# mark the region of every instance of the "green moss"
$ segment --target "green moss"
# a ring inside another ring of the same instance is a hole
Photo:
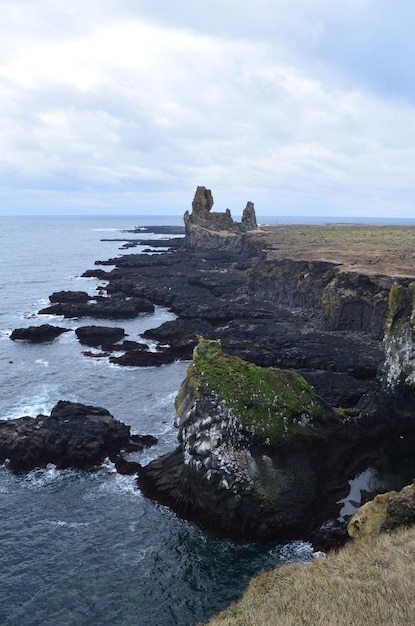
[[[262,368],[244,361],[237,357],[232,357],[222,353],[220,342],[201,340],[195,352],[191,375],[204,392],[214,392],[234,414],[243,425],[253,430],[256,434],[273,442],[277,441],[285,434],[307,433],[311,436],[318,433],[313,430],[314,422],[325,422],[333,416],[332,410],[316,393],[314,389],[300,376],[292,372],[270,368]]]
[[[340,418],[342,421],[346,421],[353,418],[359,417],[361,416],[361,412],[357,409],[353,408],[341,408],[337,407],[333,409],[333,410],[336,416]]]

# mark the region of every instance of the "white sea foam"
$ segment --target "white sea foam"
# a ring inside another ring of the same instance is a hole
[[[24,416],[37,416],[38,414],[49,415],[52,407],[54,406],[59,399],[59,391],[56,385],[45,386],[36,394],[28,398],[22,398],[20,402],[14,406],[0,418],[7,420],[18,418]]]
[[[49,362],[43,359],[36,359],[35,362],[35,364],[43,365],[45,367],[49,367]]]
[[[95,232],[119,232],[123,230],[120,228],[93,228],[92,230]]]
[[[61,343],[66,344],[75,343],[78,341],[74,332],[65,332],[67,333],[62,333],[58,338],[58,342]]]
[[[69,522],[62,520],[45,520],[45,524],[47,525],[54,526],[61,528],[75,529],[90,526],[91,522]]]

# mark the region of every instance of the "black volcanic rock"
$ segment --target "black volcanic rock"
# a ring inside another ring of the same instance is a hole
[[[10,336],[11,340],[22,340],[34,343],[39,343],[52,341],[63,333],[68,332],[69,329],[58,327],[48,324],[44,324],[39,326],[32,326],[25,328],[20,328],[14,329]]]
[[[78,339],[81,344],[96,347],[102,347],[107,350],[106,346],[111,346],[122,339],[125,335],[124,329],[119,327],[111,327],[90,325],[92,326],[85,326],[77,328],[75,332]]]
[[[91,468],[103,462],[106,457],[116,454],[130,442],[130,427],[115,419],[107,410],[102,408],[64,401],[60,401],[52,410],[50,416],[39,415],[35,418],[29,417],[0,421],[0,463],[9,458],[9,468],[18,471],[27,471],[35,468],[44,467],[49,463],[55,464],[58,469],[67,468]]]
[[[91,298],[86,291],[60,291],[52,293],[49,297],[50,302],[53,303],[69,302],[72,303],[83,303],[88,302]]]
[[[128,350],[124,355],[117,357],[111,356],[109,360],[111,363],[123,366],[143,366],[147,367],[160,366],[168,363],[172,363],[177,357],[175,352],[166,350],[166,351],[155,352],[139,350]]]
[[[62,315],[67,318],[84,317],[89,317],[105,319],[127,319],[136,317],[141,313],[150,313],[154,311],[154,305],[149,302],[146,298],[127,298],[123,295],[115,294],[110,297],[102,297],[98,296],[85,302],[78,302],[66,301],[56,303],[39,311],[39,314],[56,315]]]
[[[213,326],[209,322],[197,318],[189,319],[179,319],[166,322],[155,329],[148,329],[141,335],[145,338],[155,340],[161,343],[167,343],[174,347],[182,347],[187,345],[196,346],[199,337],[208,335],[213,330]]]

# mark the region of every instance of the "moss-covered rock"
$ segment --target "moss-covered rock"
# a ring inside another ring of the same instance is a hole
[[[189,368],[185,384],[178,396],[176,406],[179,417],[183,412],[181,405],[185,390],[191,388],[196,397],[205,396],[210,393],[218,397],[224,405],[249,432],[273,444],[277,444],[295,435],[315,437],[321,435],[321,425],[335,418],[334,412],[305,380],[303,377],[293,372],[272,368],[262,368],[235,357],[228,356],[222,352],[220,341],[210,341],[202,339],[194,352],[194,359]]]
[[[223,353],[220,342],[201,339],[194,352],[194,357],[176,400],[179,447],[173,452],[157,459],[139,471],[138,483],[145,494],[169,506],[185,517],[196,521],[222,535],[250,541],[266,541],[304,535],[318,519],[322,518],[328,493],[343,480],[347,484],[354,448],[358,449],[359,463],[364,455],[363,441],[373,434],[359,414],[337,413],[319,397],[311,386],[300,376],[288,371],[260,367]]]

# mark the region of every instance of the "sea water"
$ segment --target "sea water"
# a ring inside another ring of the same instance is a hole
[[[12,473],[4,466],[0,467],[0,620],[2,626],[124,625],[145,626],[190,625],[205,620],[241,595],[251,577],[263,570],[297,559],[311,560],[312,546],[302,542],[262,546],[237,544],[217,539],[194,525],[178,518],[170,510],[144,498],[135,486],[134,477],[118,475],[109,461],[95,471],[56,470],[54,466],[26,473]],[[110,364],[107,359],[86,357],[73,329],[93,323],[122,326],[132,340],[140,340],[140,333],[175,317],[164,307],[133,320],[108,321],[89,319],[66,320],[59,317],[37,315],[54,290],[84,290],[93,295],[103,282],[80,275],[94,266],[94,262],[122,255],[121,242],[101,240],[144,237],[121,232],[143,224],[182,224],[181,218],[156,217],[72,217],[0,218],[0,419],[49,413],[59,399],[105,407],[117,418],[130,425],[132,432],[155,435],[160,442],[139,457],[142,465],[177,446],[177,434],[174,428],[174,400],[189,364],[178,362],[156,368],[127,368]],[[37,345],[9,340],[13,328],[50,323],[71,329],[53,342]],[[140,247],[126,253],[142,251]]]

